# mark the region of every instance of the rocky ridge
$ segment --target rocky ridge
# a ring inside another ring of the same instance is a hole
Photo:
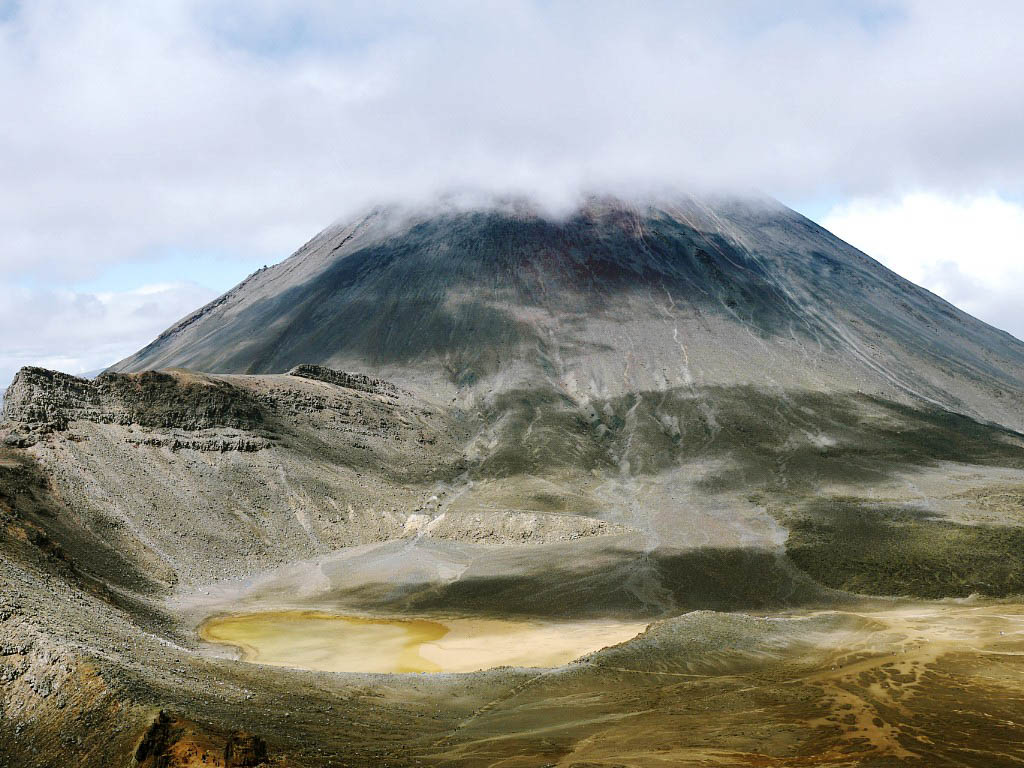
[[[244,392],[222,381],[191,373],[149,372],[133,375],[103,374],[92,380],[35,367],[25,367],[16,374],[4,401],[3,420],[22,424],[36,432],[63,431],[74,421],[179,429],[191,431],[220,427],[257,430],[264,422],[262,410]]]
[[[301,377],[325,382],[350,389],[393,397],[397,397],[401,391],[397,386],[387,381],[370,377],[363,374],[354,374],[336,370],[318,365],[303,364],[296,366],[289,371],[289,375]]]

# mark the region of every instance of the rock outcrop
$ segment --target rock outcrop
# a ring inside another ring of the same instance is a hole
[[[400,392],[399,388],[390,382],[360,374],[354,374],[336,370],[320,365],[303,364],[296,366],[289,371],[289,375],[321,381],[350,389],[394,397],[398,396]]]
[[[161,710],[146,729],[133,755],[132,768],[256,768],[269,765],[267,742],[259,736],[245,731],[235,730],[226,737],[210,732],[193,722]]]
[[[235,731],[229,737],[224,751],[225,768],[255,768],[266,763],[268,759],[267,743],[257,735],[242,731]]]
[[[105,373],[91,380],[37,367],[25,367],[17,373],[4,400],[3,420],[23,425],[34,432],[64,431],[74,421],[127,425],[132,424],[153,428],[173,428],[192,431],[220,427],[239,429],[258,429],[264,422],[262,410],[248,393],[220,380],[189,372],[150,371],[129,375]]]

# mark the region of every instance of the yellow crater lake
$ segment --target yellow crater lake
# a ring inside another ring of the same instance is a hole
[[[313,611],[277,611],[211,617],[198,629],[203,640],[237,648],[246,662],[337,672],[408,673],[431,672],[468,672],[500,666],[549,667],[561,665],[588,653],[632,638],[646,629],[646,623],[613,621],[544,622],[466,618],[445,619],[360,617]]]

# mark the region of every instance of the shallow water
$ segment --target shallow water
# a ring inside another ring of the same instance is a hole
[[[325,671],[392,673],[429,672],[467,672],[499,666],[550,667],[561,665],[590,652],[630,639],[646,629],[646,623],[610,621],[546,622],[488,619],[446,619],[361,617],[310,611],[284,611],[228,615],[210,618],[200,628],[200,635],[207,641],[240,649],[244,661]]]

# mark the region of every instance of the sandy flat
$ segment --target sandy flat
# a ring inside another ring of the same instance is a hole
[[[610,621],[548,622],[484,619],[400,619],[350,616],[311,611],[284,611],[228,615],[208,619],[199,630],[206,641],[238,648],[244,661],[325,671],[393,673],[426,672],[468,672],[499,666],[549,667],[562,665],[586,653],[630,639],[645,629],[647,623]]]

